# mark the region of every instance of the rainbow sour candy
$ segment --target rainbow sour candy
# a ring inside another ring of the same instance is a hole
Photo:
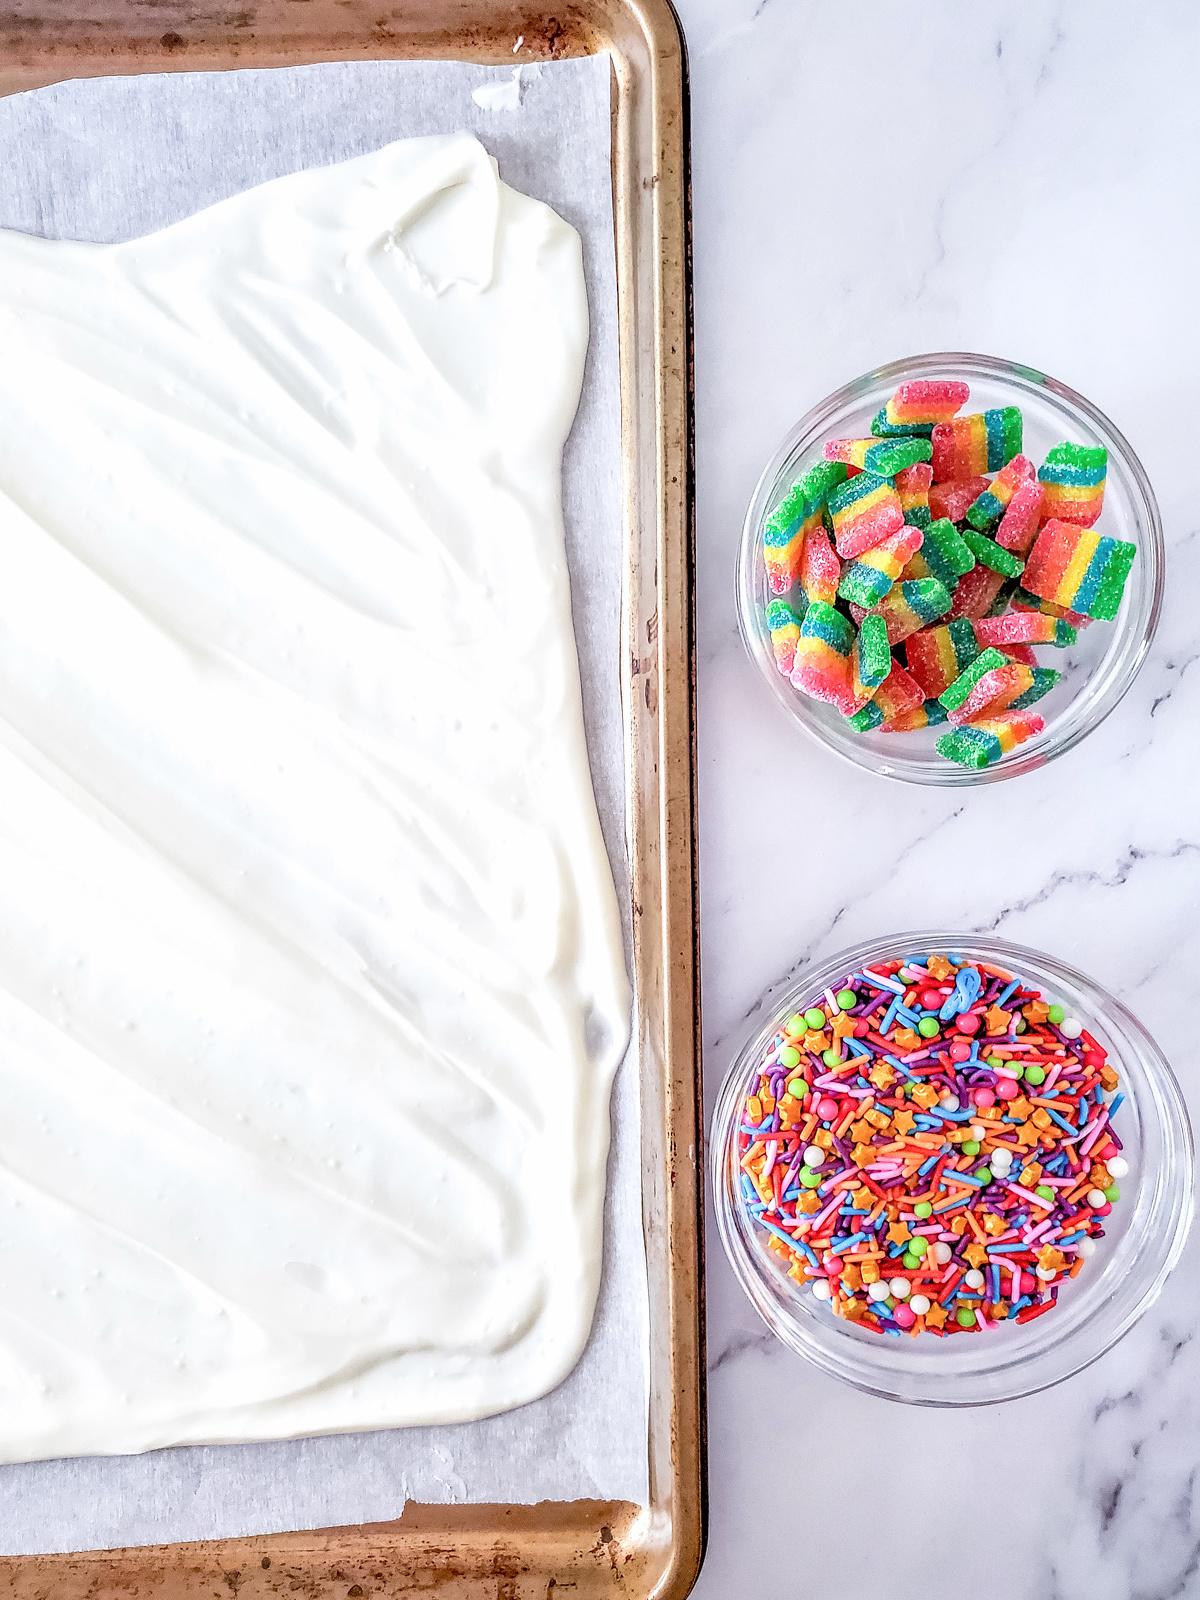
[[[1041,484],[1034,480],[1021,483],[1014,493],[995,533],[996,542],[1005,548],[1023,556],[1032,545],[1041,519],[1043,504],[1043,492]]]
[[[763,534],[764,559],[771,588],[777,594],[786,593],[792,586],[799,572],[805,541],[809,534],[822,526],[824,510],[832,490],[846,478],[846,469],[843,463],[821,461],[802,476],[767,520]]]
[[[953,713],[965,703],[978,684],[989,674],[1010,664],[999,650],[989,648],[979,653],[975,658],[938,698],[948,712]]]
[[[808,602],[820,601],[832,605],[835,601],[841,573],[841,564],[825,531],[821,528],[808,535],[801,555],[798,574],[801,587]]]
[[[969,397],[969,386],[965,383],[949,380],[913,380],[900,385],[872,423],[872,432],[877,435],[906,434],[930,434],[935,424],[946,422],[954,417]]]
[[[1019,453],[998,473],[995,479],[967,510],[966,519],[977,530],[987,533],[1001,520],[1015,493],[1022,483],[1036,478],[1033,462]]]
[[[1011,710],[997,717],[981,719],[975,723],[964,725],[938,739],[936,748],[944,757],[961,765],[977,769],[986,768],[1044,729],[1044,719],[1035,713]]]
[[[962,533],[962,538],[978,561],[991,570],[1007,577],[1018,577],[1024,569],[1024,561],[984,534],[971,527],[966,527]]]
[[[946,624],[922,630],[907,639],[905,651],[909,672],[920,685],[926,698],[936,700],[981,653],[972,624],[968,619],[956,619]]]
[[[1116,615],[1137,548],[1134,544],[1099,535],[1094,529],[1059,520],[1046,521],[1033,546],[1023,576],[1023,588],[1046,600],[1089,617],[1112,620]]]
[[[919,438],[899,438],[890,440],[866,439],[829,440],[824,447],[825,458],[830,461],[840,462],[882,477],[892,477],[916,464],[930,461],[932,450],[930,441]]]
[[[989,487],[990,482],[986,477],[978,476],[944,483],[934,483],[929,492],[930,515],[935,519],[947,519],[954,523],[960,523],[965,519],[968,509]]]
[[[866,609],[872,607],[886,595],[900,576],[911,556],[922,546],[923,534],[919,528],[905,525],[898,531],[864,552],[844,569],[837,592],[839,596]]]
[[[849,719],[857,731],[865,732],[910,713],[924,703],[921,688],[902,666],[896,663],[886,680],[876,689],[870,702]]]
[[[829,499],[829,511],[834,531],[837,552],[842,559],[850,560],[904,526],[904,517],[899,498],[890,481],[864,471],[840,486]]]
[[[866,697],[886,680],[893,667],[893,663],[884,620],[876,615],[863,618],[851,657],[851,672],[852,692],[855,697]]]
[[[1092,527],[1102,512],[1106,478],[1107,450],[1103,447],[1088,447],[1062,442],[1052,447],[1037,475],[1045,493],[1042,514],[1045,520],[1055,519]]]
[[[896,473],[894,480],[906,523],[924,529],[928,527],[931,520],[929,505],[929,490],[932,483],[932,468],[926,460]]]
[[[1001,617],[982,619],[974,623],[974,635],[983,648],[991,646],[1002,648],[1016,644],[1051,644],[1063,648],[1077,641],[1077,630],[1060,619],[1030,611],[1014,610]]]
[[[793,666],[796,645],[800,637],[801,619],[787,601],[777,599],[768,604],[766,614],[775,660],[781,672],[790,676]]]
[[[861,707],[862,699],[853,694],[850,676],[850,656],[855,640],[855,629],[842,614],[826,603],[815,601],[809,605],[801,625],[800,636],[795,643],[791,683],[812,698],[835,705],[844,715],[850,716]]]
[[[1011,459],[1021,453],[1023,428],[1020,408],[1005,407],[953,419],[935,426],[932,436],[932,462],[935,482],[960,480],[1003,468]]]
[[[961,704],[948,712],[949,721],[954,724],[974,722],[982,718],[995,717],[1007,709],[1023,710],[1047,694],[1061,678],[1055,670],[1026,665],[1009,659],[1004,666],[993,669],[982,676]]]
[[[737,1085],[734,1114],[724,1142],[727,1184],[782,1292],[806,1290],[819,1306],[872,1336],[1005,1339],[1005,1330],[1055,1311],[1096,1250],[1130,1169],[1116,1126],[1124,1096],[1104,1046],[1068,1008],[1017,972],[971,952],[969,935],[957,950],[915,952],[898,945],[860,970],[847,971],[822,991],[794,994]],[[942,740],[970,766],[1041,719],[1011,714],[980,728],[960,728]]]
[[[951,596],[944,586],[935,578],[915,580],[903,580],[895,585],[882,602],[873,608],[873,614],[881,616],[885,621],[889,643],[893,646],[945,614],[951,607]]]
[[[952,593],[959,579],[974,568],[976,559],[969,546],[948,518],[940,518],[932,522],[926,531],[920,553],[928,575],[938,579]]]
[[[928,727],[942,724],[947,721],[947,713],[936,699],[927,699],[923,705],[881,725],[880,732],[914,732]]]
[[[1007,580],[1003,575],[979,563],[972,571],[960,579],[954,591],[950,619],[963,618],[978,619],[986,616],[996,601]]]

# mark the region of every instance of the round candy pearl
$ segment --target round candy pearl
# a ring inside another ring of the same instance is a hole
[[[1090,1238],[1084,1238],[1078,1242],[1075,1248],[1077,1254],[1085,1259],[1091,1258],[1095,1253],[1097,1247],[1095,1241]]]
[[[1097,1188],[1087,1191],[1086,1200],[1088,1205],[1097,1210],[1101,1208],[1107,1203],[1105,1194]]]
[[[965,1282],[968,1287],[976,1289],[982,1288],[985,1281],[983,1272],[977,1269],[971,1269],[965,1276]]]
[[[975,1034],[980,1026],[980,1018],[975,1013],[966,1013],[957,1018],[956,1027],[959,1032],[969,1035]]]
[[[940,1008],[944,998],[939,990],[930,988],[924,991],[920,997],[922,1006],[927,1010],[935,1010]]]
[[[959,1063],[969,1060],[971,1052],[970,1044],[960,1041],[950,1044],[948,1052],[951,1061]]]
[[[790,1071],[798,1066],[801,1061],[801,1053],[791,1046],[786,1046],[779,1051],[779,1062],[785,1069]]]
[[[1060,1030],[1065,1037],[1072,1039],[1078,1038],[1084,1031],[1082,1022],[1073,1017],[1066,1017],[1059,1025]]]
[[[909,1306],[916,1315],[925,1315],[931,1308],[931,1302],[925,1295],[917,1294],[910,1297]]]
[[[940,1031],[939,1024],[936,1018],[929,1016],[921,1018],[918,1024],[918,1032],[924,1038],[931,1040],[939,1036]]]
[[[797,1100],[805,1098],[809,1091],[809,1086],[803,1078],[798,1078],[790,1081],[787,1085],[787,1093]]]
[[[807,1032],[807,1026],[804,1015],[800,1013],[795,1013],[785,1023],[785,1030],[788,1035],[794,1037],[801,1037]]]
[[[811,1189],[818,1188],[822,1181],[821,1174],[817,1171],[803,1166],[798,1178],[803,1187]]]
[[[813,1007],[805,1013],[804,1020],[809,1030],[823,1029],[827,1020],[823,1010]]]
[[[949,1244],[942,1242],[937,1242],[933,1248],[933,1253],[937,1261],[940,1265],[944,1265],[949,1262],[952,1256],[952,1249]]]
[[[831,1287],[827,1280],[819,1278],[813,1282],[812,1293],[817,1300],[824,1301],[831,1299],[832,1293]]]
[[[1052,1186],[1046,1185],[1039,1185],[1034,1192],[1039,1198],[1051,1203],[1055,1197],[1055,1192]]]
[[[867,1292],[870,1299],[876,1302],[880,1302],[890,1297],[890,1286],[884,1279],[869,1285]]]
[[[866,1037],[871,1030],[871,1024],[864,1018],[860,1018],[855,1020],[855,1037]]]
[[[830,1275],[841,1276],[841,1262],[839,1257],[832,1252],[826,1252],[822,1257],[822,1264]]]
[[[974,1326],[976,1321],[974,1312],[964,1307],[957,1312],[956,1319],[959,1325],[965,1328]]]
[[[927,1253],[929,1246],[928,1239],[920,1234],[909,1240],[908,1253],[919,1259]]]
[[[909,1305],[901,1304],[893,1312],[893,1319],[900,1328],[907,1329],[913,1326],[916,1320],[915,1313],[911,1310]]]
[[[906,1300],[911,1292],[911,1285],[908,1279],[903,1277],[896,1277],[891,1280],[889,1286],[891,1296],[897,1300]]]
[[[1117,1155],[1107,1159],[1106,1164],[1110,1173],[1115,1180],[1127,1176],[1130,1169],[1127,1160]]]
[[[1066,1014],[1064,1009],[1061,1005],[1055,1004],[1049,1007],[1048,1018],[1049,1022],[1055,1026],[1061,1026],[1065,1019]]]
[[[939,1102],[940,1106],[945,1110],[953,1112],[959,1109],[960,1104],[958,1096],[949,1091],[944,1091]]]
[[[979,1141],[975,1139],[970,1139],[962,1143],[960,1147],[963,1153],[970,1157],[976,1156],[980,1153],[981,1145]]]
[[[818,1168],[824,1164],[826,1157],[826,1151],[818,1145],[809,1146],[804,1152],[803,1159],[805,1166],[813,1169]]]
[[[993,1175],[989,1167],[985,1166],[976,1170],[975,1175],[981,1184],[986,1186],[992,1182]]]
[[[932,1204],[927,1201],[922,1201],[914,1204],[914,1213],[916,1217],[923,1220],[932,1215]]]
[[[836,1100],[829,1096],[825,1096],[820,1101],[817,1107],[818,1116],[824,1121],[828,1121],[837,1117],[839,1108]]]
[[[852,989],[847,988],[838,992],[836,997],[839,1009],[846,1011],[855,1007],[858,1003],[857,993]]]
[[[836,1048],[831,1047],[822,1053],[822,1060],[827,1067],[833,1067],[838,1065],[841,1060],[841,1052]]]
[[[1036,1275],[1039,1280],[1046,1283],[1053,1282],[1057,1275],[1056,1270],[1054,1269],[1038,1266],[1036,1270]]]
[[[983,1109],[991,1108],[995,1105],[996,1097],[995,1092],[986,1086],[974,1090],[973,1098],[976,1105]]]
[[[1007,1101],[1016,1098],[1019,1093],[1019,1086],[1016,1079],[1006,1075],[998,1076],[995,1093],[1002,1099]]]
[[[1044,1069],[1035,1064],[1028,1064],[1024,1070],[1024,1076],[1027,1082],[1035,1086],[1041,1085],[1044,1081],[1046,1075]]]

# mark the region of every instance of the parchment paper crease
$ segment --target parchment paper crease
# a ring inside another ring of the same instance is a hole
[[[472,97],[475,89],[512,80],[514,71],[449,63],[337,63],[304,68],[75,81],[0,101],[0,226],[40,235],[105,242],[138,237],[268,178],[361,154],[400,137],[469,129],[497,159],[505,182],[552,205],[582,235],[591,315],[591,341],[583,397],[563,467],[567,538],[593,779],[629,936],[623,732],[620,692],[620,419],[610,166],[610,63],[599,57],[521,70],[518,91]],[[143,1455],[0,1467],[0,1554],[21,1554],[243,1535],[394,1518],[409,1497],[426,1501],[524,1501],[646,1497],[646,1289],[640,1218],[638,1099],[634,1060],[628,1057],[617,1076],[613,1099],[603,1282],[591,1340],[575,1372],[556,1391],[528,1407],[478,1423],[255,1445],[170,1450]]]

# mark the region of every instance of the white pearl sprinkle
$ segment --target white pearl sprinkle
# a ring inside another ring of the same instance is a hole
[[[890,1290],[892,1297],[898,1300],[903,1300],[908,1298],[911,1292],[911,1284],[907,1278],[897,1277],[890,1281]]]
[[[803,1158],[804,1164],[811,1169],[817,1169],[825,1163],[826,1153],[822,1147],[813,1145],[805,1150]]]
[[[890,1294],[890,1287],[886,1281],[881,1280],[869,1285],[867,1290],[869,1298],[873,1301],[881,1301],[887,1299]]]
[[[952,1256],[952,1249],[949,1244],[942,1242],[937,1242],[933,1248],[933,1252],[937,1261],[940,1265],[944,1265],[949,1262]]]
[[[819,1278],[814,1281],[812,1291],[814,1298],[823,1301],[831,1299],[832,1291],[830,1285],[826,1279]]]
[[[977,1289],[983,1287],[985,1281],[983,1272],[977,1269],[971,1269],[965,1276],[965,1282],[968,1287]]]
[[[911,1296],[909,1303],[911,1308],[916,1315],[925,1315],[931,1308],[931,1302],[926,1296],[919,1294]]]
[[[1116,1180],[1128,1175],[1130,1169],[1127,1160],[1118,1155],[1107,1160],[1106,1164],[1109,1172]]]
[[[1090,1238],[1084,1238],[1078,1242],[1074,1248],[1077,1254],[1085,1259],[1091,1258],[1095,1253],[1097,1247],[1095,1241]]]
[[[1059,1025],[1061,1034],[1070,1039],[1078,1038],[1084,1031],[1082,1022],[1073,1017],[1068,1017]]]

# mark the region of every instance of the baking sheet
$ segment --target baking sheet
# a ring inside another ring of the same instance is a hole
[[[629,940],[624,731],[620,691],[621,443],[610,164],[610,63],[606,56],[509,70],[450,63],[342,63],[269,71],[149,76],[73,82],[0,101],[0,225],[46,236],[109,241],[140,236],[266,178],[359,154],[399,137],[464,129],[478,134],[509,184],[552,205],[582,235],[592,333],[582,400],[563,464],[567,542],[593,780]],[[406,1501],[646,1500],[646,1284],[641,1232],[637,1077],[631,1051],[614,1084],[602,1284],[592,1336],[578,1367],[556,1391],[527,1407],[477,1423],[265,1444],[169,1450],[146,1455],[0,1467],[0,1555],[232,1536],[396,1518]]]

